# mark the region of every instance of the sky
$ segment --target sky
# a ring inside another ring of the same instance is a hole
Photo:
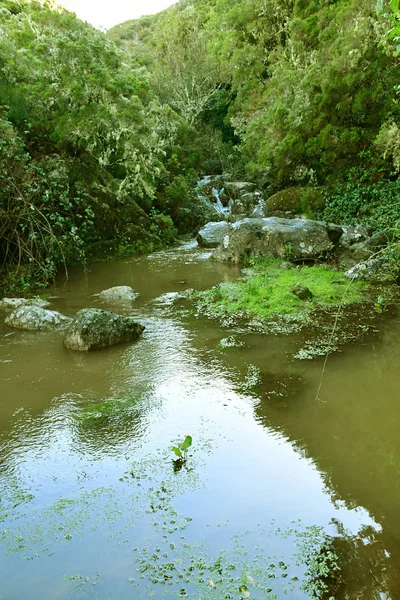
[[[135,19],[147,14],[154,14],[174,4],[177,0],[74,0],[58,0],[58,4],[60,4],[77,15],[81,19],[87,21],[96,27],[108,29],[114,25],[131,19]]]

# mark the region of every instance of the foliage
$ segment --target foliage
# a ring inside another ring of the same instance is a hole
[[[386,38],[385,23],[376,13],[375,0],[360,2],[356,0],[318,0],[312,3],[292,0],[197,0],[193,2],[183,0],[155,17],[143,19],[119,28],[124,42],[140,43],[140,59],[157,78],[162,73],[162,97],[200,129],[202,120],[222,134],[223,142],[239,147],[247,176],[264,185],[274,185],[274,190],[294,184],[303,186],[325,183],[328,178],[341,179],[357,166],[369,169],[371,182],[392,175],[393,168],[398,169],[398,130],[399,106],[397,102],[398,71],[397,64]],[[192,94],[201,92],[201,84],[195,82],[193,72],[210,76],[210,100],[195,116],[190,116]],[[396,31],[398,3],[382,1]],[[184,92],[180,83],[183,71],[193,90]],[[174,94],[187,98],[178,109]],[[189,50],[199,46],[195,57]],[[111,35],[119,37],[115,27]]]
[[[377,0],[377,4],[376,9],[378,16],[383,15],[389,20],[391,27],[387,34],[388,39],[393,40],[396,45],[396,54],[400,54],[400,7],[399,0],[390,0],[388,3],[388,7],[390,10],[390,12],[386,12],[385,0]]]
[[[0,12],[0,142],[0,258],[7,270],[15,270],[39,283],[51,280],[59,266],[74,260],[84,260],[86,248],[100,241],[118,239],[123,244],[139,244],[150,229],[155,245],[172,241],[173,225],[150,216],[167,146],[173,144],[177,131],[177,116],[157,102],[150,88],[148,73],[137,62],[132,52],[121,50],[102,33],[79,21],[70,13],[47,2],[19,2],[8,0]]]
[[[373,185],[367,185],[360,183],[349,182],[333,186],[324,190],[326,207],[320,214],[320,217],[325,220],[335,222],[339,221],[348,224],[362,223],[376,230],[393,230],[400,221],[400,180],[390,182],[380,183]]]

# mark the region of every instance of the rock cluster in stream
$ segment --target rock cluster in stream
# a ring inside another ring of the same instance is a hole
[[[257,190],[254,183],[231,180],[229,174],[204,177],[197,185],[197,189],[200,201],[206,204],[211,211],[212,220],[205,225],[197,234],[197,241],[200,246],[214,249],[213,258],[218,261],[241,262],[245,256],[252,257],[279,258],[295,262],[318,261],[330,260],[351,279],[361,279],[374,283],[386,283],[397,279],[398,274],[392,263],[378,255],[389,241],[383,233],[370,234],[366,227],[358,226],[336,225],[306,218],[300,214],[304,208],[314,212],[322,209],[324,205],[323,194],[314,187],[284,189],[264,199],[262,192]]]
[[[329,260],[333,262],[341,269],[346,271],[345,275],[350,279],[361,279],[374,283],[383,283],[394,280],[398,274],[393,271],[393,266],[388,259],[375,255],[386,246],[387,241],[382,234],[369,235],[366,229],[362,227],[342,226],[304,218],[294,218],[266,217],[264,218],[244,218],[233,223],[219,222],[210,222],[201,229],[197,236],[197,240],[200,246],[214,249],[212,256],[216,261],[239,263],[246,257],[278,258],[295,262],[320,261]]]
[[[43,302],[46,306],[49,303],[40,299],[4,298],[0,303],[0,308],[9,312],[5,319],[6,325],[13,328],[29,331],[56,330],[68,327],[64,341],[64,345],[70,350],[85,351],[98,349],[138,339],[143,332],[145,328],[132,317],[119,315],[115,313],[95,308],[88,308],[80,310],[73,319],[58,312],[46,309],[39,305]],[[105,291],[99,294],[99,298],[108,301],[133,300],[139,295],[127,286],[119,286]]]

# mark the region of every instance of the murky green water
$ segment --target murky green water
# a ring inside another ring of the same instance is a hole
[[[61,334],[13,331],[0,324],[0,600],[16,600],[165,598],[280,598],[301,599],[310,597],[310,571],[304,563],[304,544],[317,545],[324,532],[339,538],[335,546],[344,558],[342,587],[335,597],[352,599],[400,598],[400,369],[399,322],[391,319],[367,345],[348,348],[329,359],[320,401],[314,400],[323,362],[294,361],[300,340],[293,337],[268,337],[220,329],[216,323],[192,316],[185,301],[173,302],[175,293],[188,288],[204,289],[238,273],[234,268],[209,262],[208,255],[189,242],[180,248],[142,258],[92,265],[88,274],[75,270],[53,290],[52,308],[71,315],[84,306],[97,306],[135,315],[147,328],[139,342],[90,353],[73,353],[63,347]],[[130,285],[141,294],[132,308],[101,305],[92,295],[112,285]],[[186,468],[174,470],[171,446],[188,434],[194,438]],[[86,409],[105,400],[111,400],[96,411]],[[220,341],[232,335],[239,346]]]

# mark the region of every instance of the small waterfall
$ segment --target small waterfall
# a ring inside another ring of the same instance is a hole
[[[221,200],[221,196],[224,192],[224,188],[219,189],[216,187],[212,186],[213,180],[212,176],[207,175],[197,182],[197,187],[199,191],[198,198],[205,202],[213,208],[219,213],[225,217],[229,217],[232,213],[232,209],[234,204],[234,200],[230,199],[226,207]],[[202,188],[204,188],[204,193],[202,189]],[[210,191],[210,186],[211,188],[211,194]]]

